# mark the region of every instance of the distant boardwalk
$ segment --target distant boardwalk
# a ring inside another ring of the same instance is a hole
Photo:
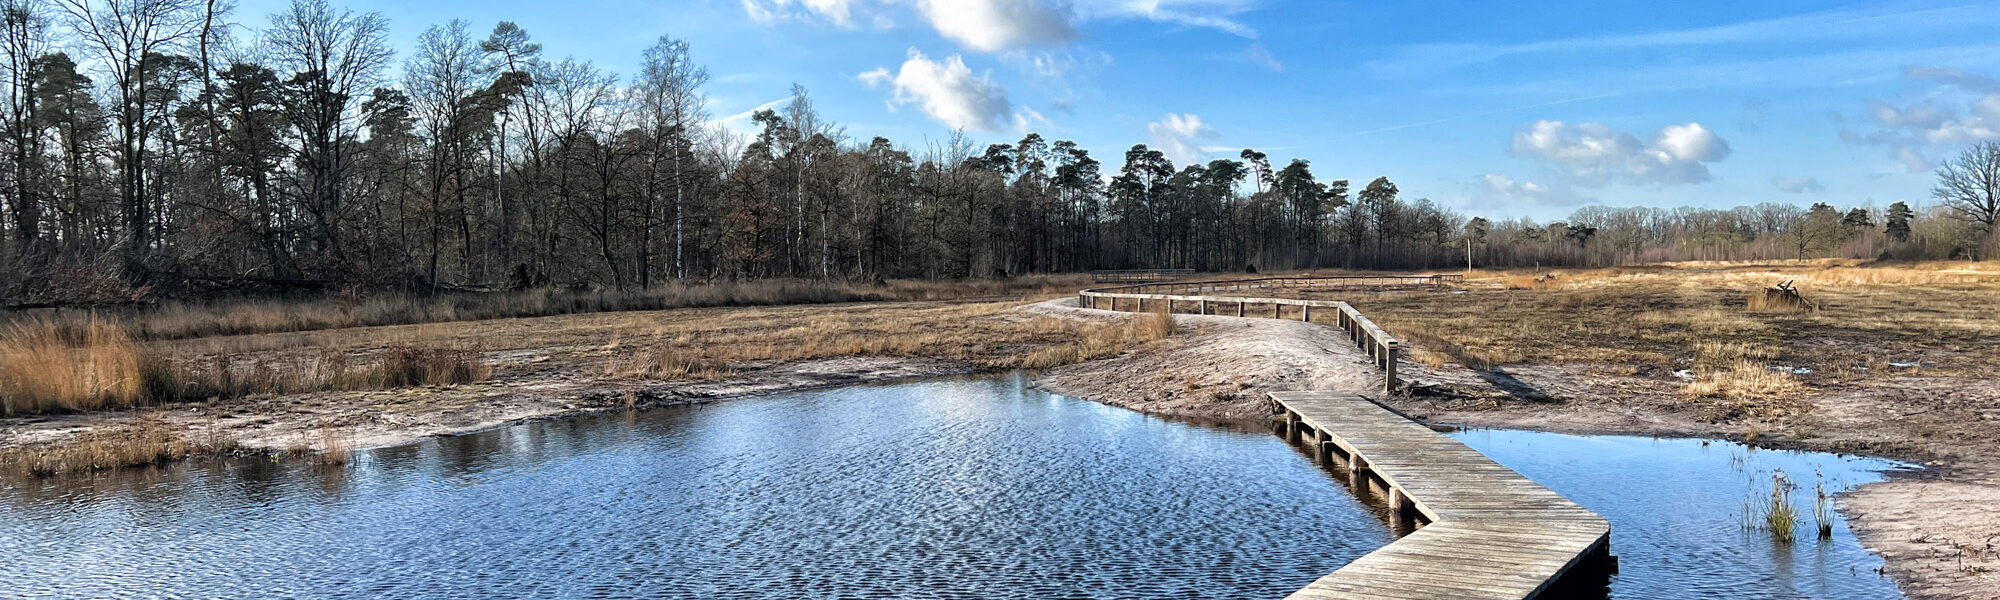
[[[1098,270],[1090,272],[1094,283],[1147,283],[1161,281],[1191,275],[1194,271],[1190,269],[1132,269],[1128,270]]]
[[[1356,395],[1324,392],[1272,392],[1270,396],[1282,411],[1281,433],[1290,441],[1305,444],[1318,458],[1342,460],[1354,475],[1371,474],[1387,487],[1392,512],[1419,515],[1430,524],[1323,577],[1289,597],[1299,599],[1342,598],[1429,599],[1448,598],[1533,599],[1561,582],[1562,577],[1576,568],[1599,570],[1609,567],[1609,524],[1605,519],[1460,443]]]

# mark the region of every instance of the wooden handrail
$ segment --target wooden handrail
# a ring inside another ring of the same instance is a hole
[[[1179,302],[1194,303],[1199,314],[1210,315],[1210,304],[1235,304],[1237,317],[1248,317],[1247,306],[1251,304],[1268,304],[1272,318],[1280,318],[1282,306],[1300,306],[1300,320],[1310,322],[1313,307],[1335,309],[1336,326],[1349,334],[1350,339],[1366,353],[1374,364],[1385,373],[1384,391],[1395,394],[1399,385],[1397,377],[1397,362],[1401,352],[1399,340],[1347,303],[1340,301],[1257,297],[1160,294],[1117,291],[1168,286],[1164,284],[1145,284],[1081,290],[1078,297],[1078,306],[1086,308],[1128,309],[1127,312],[1146,312],[1147,301],[1152,301],[1156,307],[1172,313]],[[1175,287],[1196,287],[1198,291],[1221,287],[1234,289],[1263,282],[1326,279],[1413,279],[1436,280],[1441,275],[1406,278],[1356,277],[1301,278],[1265,278],[1232,281],[1188,282],[1171,285]],[[1109,303],[1108,307],[1100,306],[1100,301]],[[1166,302],[1165,307],[1159,307],[1158,302]]]

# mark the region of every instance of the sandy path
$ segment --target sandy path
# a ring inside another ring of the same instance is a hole
[[[1382,378],[1359,348],[1331,326],[1293,321],[1225,316],[1174,315],[1180,334],[1143,351],[1051,369],[1038,378],[1038,384],[1051,391],[1162,416],[1259,424],[1268,422],[1267,392],[1286,390],[1337,390],[1372,396],[1381,395]],[[1025,306],[1032,313],[1082,319],[1130,318],[1130,313],[1078,308],[1073,297]]]

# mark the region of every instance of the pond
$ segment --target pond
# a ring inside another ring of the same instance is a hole
[[[1893,583],[1877,573],[1884,561],[1861,547],[1844,520],[1833,514],[1831,535],[1819,537],[1812,509],[1816,488],[1832,495],[1857,485],[1882,480],[1883,472],[1905,467],[1897,462],[1836,454],[1760,449],[1731,442],[1620,436],[1580,436],[1509,430],[1473,430],[1454,434],[1454,438],[1605,517],[1612,523],[1612,550],[1619,558],[1620,572],[1611,579],[1611,597],[1623,599],[1676,599],[1697,597],[1870,599],[1902,597]],[[1746,509],[1757,522],[1779,473],[1795,488],[1787,495],[1799,514],[1793,541],[1779,541],[1764,527],[1745,528]]]
[[[1358,501],[1344,483],[1265,430],[1243,431],[1168,421],[1035,390],[1022,375],[858,386],[517,426],[360,452],[343,468],[259,459],[206,460],[148,469],[0,483],[0,597],[428,598],[497,597],[714,598],[1279,598],[1394,538],[1380,505]],[[1841,522],[1826,541],[1812,533],[1809,506],[1815,471],[1830,491],[1873,480],[1892,463],[1819,454],[1761,451],[1719,442],[1471,430],[1456,437],[1610,518],[1623,571],[1611,581],[1613,597],[1894,598],[1897,594]],[[1801,483],[1802,539],[1786,545],[1740,525],[1744,499],[1768,490],[1775,469]]]
[[[510,597],[708,598],[1277,598],[1393,539],[1383,518],[1268,431],[1231,431],[1160,420],[1121,409],[1040,392],[1015,377],[951,379],[827,390],[582,419],[543,422],[359,453],[345,469],[256,460],[194,462],[169,468],[22,482],[0,492],[0,596],[423,598]]]

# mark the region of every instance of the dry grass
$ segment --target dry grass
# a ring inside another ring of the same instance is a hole
[[[1361,310],[1414,347],[1416,357],[1428,352],[1476,369],[1494,365],[1570,365],[1615,367],[1610,372],[1645,373],[1665,379],[1682,370],[1693,372],[1680,398],[1666,398],[1725,419],[1783,417],[1810,410],[1801,400],[1818,387],[1861,378],[1908,373],[1916,363],[1930,376],[1991,378],[2000,374],[2000,263],[1926,263],[1903,265],[1863,265],[1851,260],[1806,263],[1694,264],[1564,272],[1559,286],[1534,287],[1535,273],[1485,271],[1469,278],[1466,293],[1389,296],[1356,303]],[[1753,305],[1766,287],[1791,279],[1820,310],[1773,310]]]
[[[49,320],[67,328],[84,329],[96,321],[108,321],[141,340],[166,340],[218,336],[324,330],[342,328],[686,308],[753,306],[901,300],[942,300],[1069,293],[1085,285],[1088,276],[1066,275],[952,282],[895,280],[869,284],[796,279],[774,279],[683,284],[669,283],[643,290],[595,291],[540,289],[510,292],[427,295],[385,294],[366,297],[353,293],[317,298],[179,302],[115,313],[65,312],[40,316],[0,311],[0,323],[32,319]]]
[[[229,354],[189,355],[137,342],[110,321],[92,319],[79,324],[37,319],[13,322],[0,331],[0,415],[75,412],[138,407],[167,402],[329,390],[378,388],[461,383],[480,380],[492,375],[480,352],[474,350],[394,346],[381,350],[372,360],[356,366],[346,352],[331,349],[308,353],[237,355]]]
[[[1744,528],[1757,529],[1770,533],[1774,541],[1789,544],[1795,540],[1795,531],[1798,520],[1798,511],[1790,498],[1790,492],[1795,485],[1788,480],[1782,471],[1774,472],[1769,493],[1761,495],[1753,492],[1752,497],[1744,501]]]
[[[1539,275],[1509,275],[1501,278],[1501,288],[1511,290],[1545,290],[1561,288],[1567,282],[1557,273],[1547,273]]]
[[[72,472],[150,465],[182,459],[197,454],[225,452],[234,449],[234,443],[212,431],[206,437],[190,437],[185,430],[170,425],[156,415],[144,415],[131,424],[97,427],[57,444],[0,449],[0,473],[43,476]]]
[[[1017,301],[913,307],[890,311],[830,311],[804,315],[724,315],[680,321],[604,348],[615,355],[607,362],[607,375],[660,380],[707,380],[731,377],[744,368],[790,361],[860,356],[892,356],[959,361],[990,369],[1042,369],[1120,354],[1134,345],[1171,336],[1176,330],[1171,316],[1155,314],[1114,322],[1085,322],[1018,314]]]
[[[145,357],[136,343],[119,328],[109,322],[93,318],[72,327],[60,327],[51,321],[39,320],[10,323],[0,330],[0,415],[57,411],[81,411],[134,406],[146,397]]]
[[[350,445],[345,436],[341,435],[331,424],[323,422],[316,430],[320,449],[317,457],[322,464],[333,465],[344,465],[350,460]]]

